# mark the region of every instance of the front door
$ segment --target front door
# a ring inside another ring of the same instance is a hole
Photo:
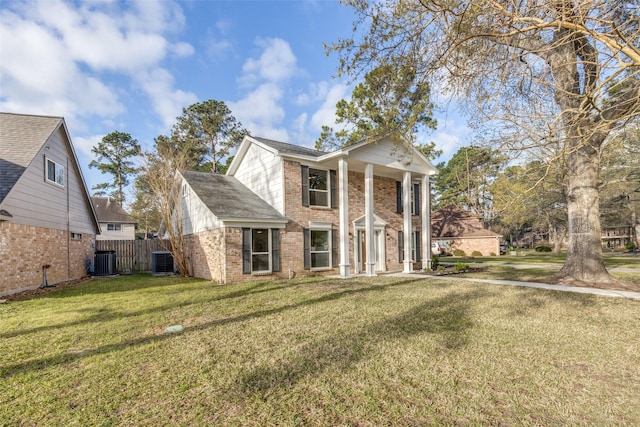
[[[357,248],[358,250],[357,257],[359,272],[366,272],[366,262],[367,258],[366,251],[366,235],[365,230],[357,230],[357,239],[358,243]],[[384,265],[382,261],[382,250],[383,244],[380,242],[383,235],[382,230],[374,230],[374,237],[375,259],[376,264],[374,269],[377,271],[384,271]]]

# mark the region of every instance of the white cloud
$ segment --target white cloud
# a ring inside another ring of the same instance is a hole
[[[255,43],[264,50],[258,59],[249,58],[243,66],[243,75],[240,80],[243,84],[252,85],[260,81],[278,82],[281,83],[289,79],[298,73],[297,60],[290,47],[289,43],[279,38],[267,39],[258,38]]]
[[[79,117],[113,118],[127,111],[116,87],[124,89],[128,81],[135,89],[140,88],[148,95],[152,105],[151,110],[157,112],[165,124],[172,123],[182,107],[196,101],[196,95],[175,89],[173,77],[160,64],[170,54],[180,57],[192,55],[195,49],[187,42],[169,42],[166,35],[184,28],[185,19],[179,4],[167,1],[153,2],[144,0],[128,3],[94,2],[77,4],[58,0],[44,0],[33,2],[13,2],[0,11],[0,35],[2,42],[0,65],[0,83],[2,87],[2,99],[0,106],[3,110],[27,113],[61,115],[74,122]]]
[[[319,93],[325,96],[321,106],[312,116],[310,124],[313,130],[319,135],[321,129],[323,125],[329,126],[335,129],[337,126],[335,122],[336,116],[335,114],[337,102],[343,99],[347,96],[348,87],[343,84],[336,84],[332,86],[324,85],[319,85],[322,89]]]
[[[104,135],[92,135],[84,137],[79,136],[73,138],[73,145],[78,155],[83,155],[91,158],[95,157],[91,150],[96,145],[101,141]]]

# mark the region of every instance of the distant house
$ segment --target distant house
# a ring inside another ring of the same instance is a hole
[[[463,250],[468,257],[475,251],[482,253],[483,256],[500,255],[500,242],[503,236],[483,227],[481,221],[480,216],[467,212],[455,207],[448,207],[439,210],[432,214],[432,240],[448,247],[450,251],[457,249]]]
[[[630,242],[635,243],[635,240],[640,233],[640,225],[618,225],[612,226],[602,225],[601,236],[602,246],[604,250],[623,249]]]
[[[101,234],[96,237],[97,240],[135,240],[135,229],[136,223],[133,217],[124,210],[120,204],[110,197],[103,197],[93,196],[91,198],[101,229]]]
[[[8,294],[35,288],[45,283],[45,271],[49,285],[81,278],[87,276],[87,261],[93,258],[95,237],[99,232],[99,226],[64,119],[60,117],[55,117],[0,113],[0,295]]]
[[[410,272],[430,264],[429,197],[429,177],[437,172],[429,160],[412,147],[400,148],[389,139],[368,143],[364,142],[328,153],[287,143],[256,137],[245,137],[226,175],[187,171],[177,176],[181,191],[180,216],[193,275],[224,283],[299,275],[338,275],[343,278],[358,274],[370,276],[387,271]]]

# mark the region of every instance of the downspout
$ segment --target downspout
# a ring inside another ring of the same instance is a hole
[[[65,184],[66,188],[67,216],[67,280],[71,279],[70,256],[70,246],[71,242],[70,231],[70,202],[69,179],[69,159],[67,156],[66,163],[66,180]]]

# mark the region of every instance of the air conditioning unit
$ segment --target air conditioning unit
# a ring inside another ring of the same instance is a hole
[[[166,251],[153,251],[152,254],[152,275],[167,275],[174,274],[174,265],[173,258],[170,252]]]

